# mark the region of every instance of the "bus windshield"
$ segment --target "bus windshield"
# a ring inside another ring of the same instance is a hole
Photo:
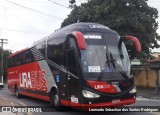
[[[87,49],[85,50],[81,50],[81,59],[83,70],[84,73],[87,74],[86,77],[89,77],[93,79],[97,79],[101,77],[100,75],[101,73],[105,74],[110,73],[122,73],[129,77],[130,75],[130,60],[125,46],[123,42],[119,47],[118,44],[120,39],[118,35],[116,35],[107,33],[105,34],[99,34],[95,36],[94,37],[97,39],[86,39],[86,43]],[[93,38],[93,36],[94,35],[91,35],[92,37],[89,38]],[[86,36],[84,37],[86,38]],[[105,75],[104,76],[105,78]]]

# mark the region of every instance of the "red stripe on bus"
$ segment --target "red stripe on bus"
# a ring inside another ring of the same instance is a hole
[[[69,106],[69,101],[63,100],[61,100],[61,104],[65,106]]]
[[[49,96],[44,96],[36,94],[25,92],[19,91],[19,94],[24,95],[35,98],[47,101],[51,101],[50,100]]]
[[[91,104],[81,104],[68,101],[64,100],[61,100],[61,104],[65,106],[69,106],[69,105],[75,108],[84,109],[82,110],[88,111],[90,107],[91,108],[108,107],[111,107],[120,106],[132,104],[136,102],[136,98],[130,98],[132,99],[119,100],[121,101],[116,103],[110,102],[97,103]]]
[[[108,84],[107,82],[101,81],[97,81],[87,80],[87,82],[89,85],[91,87],[96,90],[100,92],[109,93],[118,93],[118,92],[112,84]]]

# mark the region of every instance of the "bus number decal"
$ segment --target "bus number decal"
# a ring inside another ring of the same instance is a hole
[[[20,81],[20,87],[32,88],[36,89],[35,88],[37,89],[46,90],[46,78],[45,80],[46,73],[43,69],[42,71],[37,71],[25,72],[19,73]]]

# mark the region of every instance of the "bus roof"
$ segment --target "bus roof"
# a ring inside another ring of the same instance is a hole
[[[24,48],[26,49],[23,49],[19,51],[17,51],[9,56],[8,58],[10,58],[21,53],[22,52],[26,51],[28,48]]]
[[[65,27],[64,28],[64,29],[68,29],[75,28],[73,29],[78,28],[82,28],[95,29],[99,29],[112,30],[110,28],[104,25],[96,23],[84,22],[79,22],[81,23],[76,23],[69,25]],[[63,29],[63,28],[62,28],[62,29]]]
[[[75,23],[67,26],[60,29],[59,29],[53,33],[48,36],[43,38],[39,40],[30,47],[32,47],[41,43],[45,41],[46,39],[49,40],[57,37],[58,38],[64,36],[64,37],[68,35],[69,34],[70,34],[75,31],[82,31],[86,30],[93,31],[104,31],[110,33],[117,34],[117,32],[116,32],[113,30],[112,30],[108,27],[101,24],[88,22],[78,22],[80,23]],[[10,55],[8,58],[10,58],[21,53],[22,52],[30,48],[25,48],[25,49],[18,51]]]
[[[116,34],[118,33],[116,32],[113,30],[112,30],[108,27],[101,24],[95,23],[85,22],[81,22],[79,23],[75,23],[62,28],[57,30],[57,31],[51,34],[48,38],[49,40],[54,38],[58,38],[63,36],[67,36],[65,35],[70,34],[75,31],[81,31],[79,32],[86,31],[98,31],[96,32],[101,31],[109,33]]]

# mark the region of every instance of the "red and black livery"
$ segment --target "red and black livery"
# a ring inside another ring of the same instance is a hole
[[[122,39],[128,39],[134,42],[134,43],[138,52],[142,49],[138,40],[138,39],[132,36],[127,36],[121,37],[114,31],[103,25],[95,23],[76,23],[63,28],[58,30],[54,33],[44,38],[36,43],[31,47],[15,53],[9,57],[8,74],[8,87],[10,91],[15,92],[17,97],[20,97],[21,95],[25,95],[37,98],[48,101],[57,108],[59,108],[62,106],[69,106],[85,110],[89,108],[96,107],[103,107],[120,106],[135,103],[136,99],[136,91],[134,83],[133,77],[130,73],[131,66],[128,54],[125,46]]]

